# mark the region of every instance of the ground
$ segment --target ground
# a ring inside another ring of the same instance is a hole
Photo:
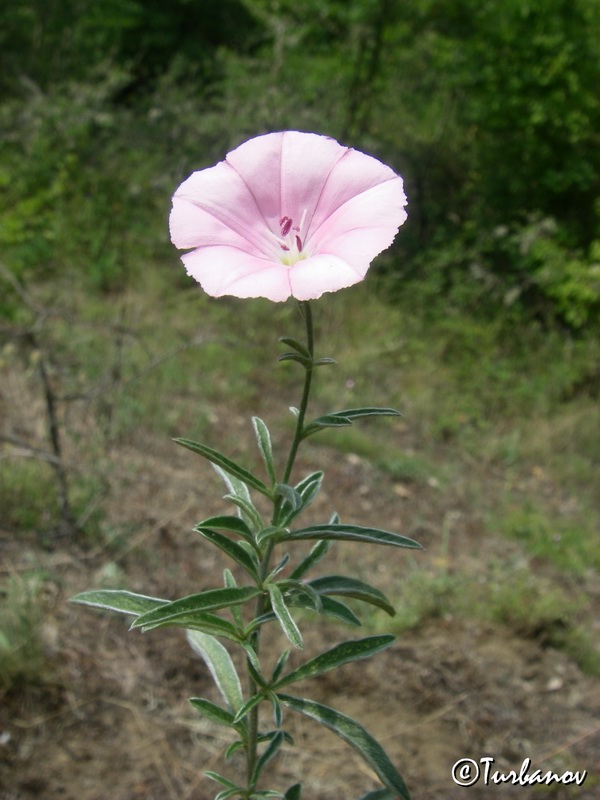
[[[216,480],[206,463],[167,441],[139,434],[113,450],[114,469],[108,516],[114,523],[126,521],[130,535],[94,543],[15,536],[4,530],[0,543],[6,572],[16,576],[33,568],[45,570],[43,640],[52,668],[44,683],[2,697],[0,740],[0,799],[9,800],[210,800],[216,789],[201,773],[208,768],[221,769],[220,756],[228,740],[227,730],[211,727],[188,706],[187,697],[214,693],[205,665],[189,651],[180,632],[169,630],[142,635],[128,631],[125,620],[68,603],[69,597],[83,589],[113,586],[165,597],[179,596],[219,583],[223,564],[190,529],[199,519],[224,510]],[[544,771],[588,770],[584,786],[522,787],[477,784],[469,790],[469,798],[539,798],[591,800],[600,796],[600,681],[583,673],[572,658],[534,635],[525,637],[505,626],[441,613],[413,631],[401,633],[393,647],[373,659],[349,666],[306,685],[306,694],[358,719],[383,745],[410,787],[414,800],[450,800],[467,796],[451,779],[452,766],[460,759],[494,757],[494,770],[519,770],[525,758]],[[401,484],[356,455],[314,444],[305,451],[298,474],[324,464],[327,478],[322,494],[311,510],[311,519],[321,520],[334,506],[347,521],[363,524],[377,513],[377,525],[419,538],[427,549],[415,556],[424,568],[443,559],[450,572],[466,558],[484,563],[499,543],[486,544],[480,518],[470,515],[461,487],[468,475],[442,495],[427,483]],[[298,747],[286,747],[272,778],[281,787],[302,779],[308,800],[350,800],[377,786],[377,780],[350,748],[318,725],[288,717]],[[345,544],[332,557],[337,567],[369,579],[394,599],[409,567],[405,553]],[[314,653],[348,634],[339,626],[308,629],[305,652]],[[454,522],[450,547],[442,551],[439,533],[448,514]]]

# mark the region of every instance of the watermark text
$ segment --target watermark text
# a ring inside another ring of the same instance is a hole
[[[581,787],[587,776],[587,770],[574,772],[568,770],[560,774],[550,771],[532,768],[532,760],[528,758],[524,760],[519,770],[501,771],[494,768],[495,759],[491,757],[483,757],[478,760],[467,758],[460,759],[452,766],[452,779],[458,786],[469,787],[481,782],[486,785],[508,784],[526,786],[537,784],[551,785],[555,783],[564,785],[575,784]]]

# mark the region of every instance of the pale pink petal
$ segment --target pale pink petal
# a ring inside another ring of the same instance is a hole
[[[264,258],[257,258],[237,248],[224,246],[207,246],[182,255],[182,260],[189,274],[199,282],[204,290],[212,296],[229,295],[239,297],[265,297],[275,302],[284,301],[290,297],[289,268]]]
[[[330,292],[351,286],[360,281],[365,276],[357,271],[347,262],[332,254],[325,253],[296,263],[291,270],[290,281],[293,297],[299,300],[316,299],[326,292]]]
[[[307,246],[312,252],[329,252],[353,265],[364,277],[372,260],[392,243],[400,225],[405,221],[407,216],[404,207],[406,202],[401,179],[395,175],[392,179],[368,189],[348,200],[328,217],[318,229],[311,233]]]
[[[273,240],[252,194],[243,180],[226,162],[221,162],[213,167],[193,173],[177,190],[173,198],[173,206],[170,218],[170,229],[172,241],[178,248],[200,247],[212,244],[232,244],[247,248],[255,254],[271,254],[273,250]]]
[[[170,221],[172,241],[180,248],[195,248],[182,257],[188,271],[210,295],[261,296],[279,302],[292,295],[302,301],[354,284],[364,277],[374,257],[391,244],[406,215],[402,181],[390,168],[370,156],[345,147],[328,137],[291,131],[262,135],[239,146],[216,166],[193,174],[175,193]]]
[[[263,215],[274,232],[279,232],[279,220],[284,216],[292,217],[295,224],[299,224],[304,210],[309,214],[308,225],[330,172],[348,151],[333,139],[315,134],[285,131],[261,136],[244,143],[227,156],[227,160],[244,180],[254,197]]]

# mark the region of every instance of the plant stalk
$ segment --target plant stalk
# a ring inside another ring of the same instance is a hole
[[[314,353],[314,334],[312,310],[308,301],[300,301],[300,309],[305,321],[307,341],[307,348],[310,354],[311,364],[305,367],[305,375],[303,391],[293,439],[291,445],[283,477],[283,483],[288,483],[292,473],[297,453],[302,437],[304,422],[312,384]],[[257,747],[259,712],[259,706],[257,705],[248,713],[248,738],[246,747],[247,759],[247,789],[250,794],[250,786],[257,759]],[[271,569],[271,561],[274,545],[271,539],[267,544],[261,561],[260,574],[261,582],[265,580]],[[257,599],[255,613],[255,619],[265,613],[265,597],[262,593]],[[252,635],[251,644],[258,657],[260,646],[260,626]],[[281,498],[277,498],[274,502],[272,525],[277,525],[281,504]],[[253,696],[258,689],[248,666],[248,677],[249,697]]]

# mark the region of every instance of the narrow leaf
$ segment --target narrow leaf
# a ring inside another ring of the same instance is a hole
[[[294,361],[302,365],[306,369],[312,369],[313,363],[312,359],[299,353],[295,352],[286,352],[286,353],[279,355],[277,359],[279,362],[290,361]]]
[[[330,548],[332,542],[326,541],[320,541],[312,547],[309,553],[298,565],[292,572],[290,576],[293,579],[299,579],[303,576],[324,557]]]
[[[410,796],[404,781],[379,743],[359,723],[331,708],[313,701],[292,696],[279,694],[279,699],[288,707],[320,723],[339,736],[358,752],[378,776],[384,785],[405,800],[410,800]]]
[[[227,778],[214,771],[210,770],[206,770],[204,773],[205,776],[214,781],[219,783],[224,786],[230,789],[241,789],[237,785]]]
[[[291,337],[287,337],[283,336],[285,337],[280,337],[278,341],[292,348],[309,359],[311,358],[311,354],[307,347],[296,339]]]
[[[409,538],[393,532],[356,525],[334,524],[313,526],[293,531],[281,538],[295,541],[308,539],[362,541],[362,542],[414,549],[422,549],[421,545]]]
[[[276,497],[281,497],[287,505],[291,508],[292,512],[295,512],[301,509],[303,505],[303,499],[299,492],[293,487],[284,483],[277,483],[275,490]]]
[[[119,590],[95,590],[81,593],[71,598],[72,602],[131,615],[138,616],[169,604],[169,601]]]
[[[141,627],[142,632],[146,632],[152,630],[167,627],[177,626],[186,628],[217,636],[221,636],[239,643],[240,639],[240,634],[234,625],[230,622],[214,614],[205,612],[195,612],[178,616],[175,620],[170,618],[165,620],[148,624]]]
[[[335,358],[327,357],[317,359],[314,363],[315,367],[327,365],[334,365],[338,363]]]
[[[260,479],[244,468],[218,451],[203,444],[199,443],[183,438],[175,438],[174,441],[184,447],[202,456],[231,475],[270,498],[272,496],[270,490]]]
[[[324,415],[310,422],[302,431],[302,438],[304,439],[318,431],[328,427],[342,427],[352,425],[351,419],[340,417],[333,415]]]
[[[211,721],[217,724],[229,727],[234,727],[234,715],[229,711],[203,698],[190,698],[188,702],[201,714]]]
[[[263,693],[257,693],[247,700],[238,710],[236,714],[234,719],[234,723],[236,724],[242,721],[252,709],[263,701],[264,697]]]
[[[353,626],[360,627],[361,623],[360,620],[354,612],[343,603],[328,596],[321,596],[321,609],[317,613],[335,618]],[[309,603],[305,595],[296,595],[288,600],[288,605],[295,607],[308,608],[315,610],[312,604]]]
[[[251,501],[242,496],[231,493],[227,493],[223,498],[233,503],[238,509],[238,516],[249,525],[251,530],[260,530],[264,524],[259,512]],[[245,486],[239,482],[241,486]]]
[[[225,515],[218,515],[203,520],[194,527],[197,529],[203,527],[220,530],[224,530],[229,532],[238,534],[246,540],[252,542],[253,538],[252,531],[245,521],[237,516]]]
[[[286,792],[284,796],[284,800],[301,800],[301,784],[297,783],[290,787]]]
[[[268,589],[273,610],[278,619],[285,634],[293,646],[300,649],[303,647],[303,641],[299,630],[286,605],[281,592],[275,584],[269,584]]]
[[[394,641],[396,637],[389,635],[379,635],[342,643],[308,661],[272,685],[272,689],[276,690],[292,683],[319,675],[331,670],[336,669],[347,663],[367,658],[389,647]]]
[[[379,789],[369,792],[359,800],[397,800],[397,795],[395,791],[393,792],[386,788],[382,788],[384,789]]]
[[[237,588],[226,588],[211,590],[197,594],[188,596],[159,607],[138,617],[132,624],[132,628],[153,626],[157,623],[162,623],[168,621],[175,621],[182,616],[188,618],[190,614],[223,608],[242,603],[260,594],[260,590],[255,587],[241,587]]]
[[[193,528],[202,536],[214,544],[223,552],[247,571],[257,582],[259,581],[257,564],[243,547],[230,539],[225,535],[201,525]],[[234,517],[231,519],[238,519]]]
[[[391,616],[395,616],[395,610],[382,592],[366,583],[356,579],[343,576],[331,575],[333,576],[324,576],[310,581],[309,585],[319,593],[322,594],[351,597],[378,607],[382,609]]]
[[[229,609],[235,624],[238,630],[243,630],[244,622],[242,611],[239,605],[234,605]],[[227,588],[237,588],[237,583],[233,574],[228,568],[224,568],[224,583]]]
[[[232,660],[226,648],[213,636],[193,631],[188,631],[187,636],[188,641],[193,650],[203,658],[218,688],[226,702],[233,712],[237,712],[243,704],[243,695],[240,680]]]
[[[277,681],[286,665],[290,654],[290,650],[284,650],[278,659],[273,670],[271,681],[274,683]]]
[[[276,474],[272,446],[270,435],[267,427],[263,420],[258,417],[254,416],[252,420],[257,442],[272,486],[276,483]]]
[[[332,412],[332,416],[339,416],[353,420],[358,418],[380,416],[403,416],[400,412],[392,408],[366,407],[362,407]]]
[[[273,758],[281,747],[284,741],[284,737],[283,732],[279,731],[273,737],[257,761],[251,778],[252,785],[256,784],[262,771]]]

